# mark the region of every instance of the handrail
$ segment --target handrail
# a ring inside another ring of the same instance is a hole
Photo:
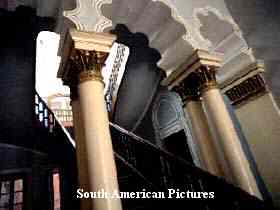
[[[180,171],[184,176],[184,183],[193,190],[197,191],[202,191],[206,190],[217,191],[220,195],[226,192],[230,194],[228,199],[226,200],[237,207],[232,209],[237,209],[241,206],[255,207],[251,209],[273,209],[272,206],[265,206],[263,202],[257,198],[247,193],[241,189],[228,183],[222,178],[214,176],[203,170],[194,166],[185,160],[165,150],[145,139],[140,137],[129,131],[115,124],[110,122],[110,128],[115,129],[118,133],[117,137],[113,139],[113,147],[120,143],[117,138],[120,137],[125,139],[124,145],[131,146],[142,145],[136,149],[143,149],[143,153],[145,152],[145,148],[158,155],[159,159],[162,159],[168,163],[173,167],[179,167]],[[36,92],[35,101],[35,114],[40,126],[46,128],[51,133],[55,132],[57,126],[58,127],[64,128],[56,119],[52,111],[48,107],[41,97]],[[148,186],[152,189],[160,191],[164,191],[168,189],[160,187],[153,182],[147,174],[141,172],[138,167],[137,161],[132,163],[126,158],[121,155],[118,151],[114,151],[115,158],[120,161],[127,167]],[[205,204],[203,202],[203,209],[209,209],[209,203]],[[166,174],[156,174],[161,176]],[[173,177],[166,177],[171,179]],[[132,151],[132,153],[136,151]]]
[[[47,105],[37,92],[35,94],[35,114],[36,120],[38,120],[40,126],[47,128],[50,133],[52,133],[57,122],[53,113],[49,108]]]
[[[36,91],[35,94],[35,118],[36,124],[43,128],[47,129],[49,133],[53,133],[55,129],[61,129],[65,134],[70,143],[75,147],[75,143],[74,141],[69,133],[64,127],[56,118],[55,114],[53,112],[44,101]]]
[[[260,209],[264,210],[269,209],[275,209],[270,201],[264,202],[256,197],[246,192],[240,188],[226,182],[224,178],[217,177],[201,169],[196,167],[185,160],[157,146],[145,139],[140,137],[129,131],[113,123],[110,123],[110,127],[121,133],[122,135],[126,135],[127,144],[141,144],[144,148],[140,146],[138,149],[141,149],[142,153],[145,154],[145,148],[149,149],[159,155],[159,157],[170,163],[172,167],[180,167],[178,172],[183,174],[184,182],[187,186],[187,190],[191,189],[191,191],[213,191],[219,196],[226,196],[225,200],[230,203],[227,205],[234,205],[233,209]],[[219,201],[206,201],[201,205],[204,205],[204,209],[209,209],[209,205],[215,208],[219,205]],[[119,142],[113,137],[113,144],[118,144]],[[142,176],[148,179],[146,174],[140,172]],[[140,169],[132,164],[131,164],[137,171]],[[227,195],[224,194],[226,191]],[[128,162],[128,160],[124,160]],[[167,189],[165,188],[163,191]]]
[[[111,126],[124,134],[125,134],[132,138],[139,143],[146,145],[148,147],[159,154],[165,158],[171,159],[174,161],[176,161],[194,172],[205,173],[209,173],[205,171],[204,170],[194,166],[182,158],[179,157],[157,146],[145,139],[141,137],[140,137],[133,133],[115,124],[110,122],[110,126]],[[225,180],[223,179],[225,178],[218,177],[217,178]]]
[[[138,170],[131,164],[127,161],[124,159],[126,158],[124,158],[116,152],[114,152],[114,156],[119,160],[125,164],[126,166],[130,168],[132,172],[136,174],[138,176],[149,185],[152,189],[157,190],[159,190],[159,188],[155,185],[148,179]]]

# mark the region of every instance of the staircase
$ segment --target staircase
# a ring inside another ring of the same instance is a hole
[[[35,131],[34,144],[34,150],[42,152],[48,155],[48,158],[59,171],[60,179],[61,206],[61,210],[77,210],[79,205],[77,199],[75,199],[76,195],[77,183],[77,174],[76,157],[75,144],[71,137],[64,127],[57,121],[53,112],[49,109],[47,105],[39,95],[37,92],[35,95],[35,110],[34,121],[33,126]],[[50,208],[46,208],[46,210],[54,210],[51,206]],[[33,159],[30,161],[34,161]]]
[[[118,173],[119,184],[121,192],[143,192],[143,188],[147,192],[162,192],[166,198],[160,199],[122,199],[123,209],[126,210],[173,209],[218,210],[216,209],[239,210],[264,210],[275,209],[271,203],[262,201],[239,188],[228,183],[223,179],[212,175],[200,169],[180,158],[164,150],[144,139],[122,128],[115,124],[110,123],[110,127]],[[38,95],[36,97],[36,114],[38,129],[42,129],[49,134],[49,141],[61,141],[59,149],[63,150],[63,146],[69,146],[69,138],[55,119],[53,114]],[[176,192],[182,192],[196,198],[176,198]],[[204,198],[206,192],[208,192],[215,198]],[[69,195],[65,198],[70,199],[66,202],[75,203]],[[69,205],[65,205],[64,209],[75,209]],[[63,143],[61,140],[61,135],[68,141]],[[75,186],[74,177],[69,180]],[[170,192],[172,192],[171,198],[167,198]],[[76,191],[71,187],[73,193]],[[197,192],[204,192],[204,196],[203,193],[198,194]],[[63,157],[60,161],[64,162]],[[39,145],[41,149],[45,149]]]
[[[271,203],[262,201],[239,188],[228,183],[223,179],[212,175],[196,167],[182,159],[177,157],[170,153],[158,147],[146,140],[111,123],[110,125],[111,129],[112,139],[116,156],[119,177],[120,191],[130,191],[132,192],[144,190],[154,192],[165,192],[165,195],[168,195],[168,189],[175,189],[181,192],[214,192],[215,198],[204,199],[203,196],[199,199],[199,195],[193,195],[197,198],[191,199],[183,198],[179,199],[172,196],[174,199],[124,199],[123,202],[124,209],[128,210],[141,209],[156,209],[163,208],[189,209],[214,210],[218,209],[249,210],[274,209]],[[148,156],[149,161],[146,160]]]

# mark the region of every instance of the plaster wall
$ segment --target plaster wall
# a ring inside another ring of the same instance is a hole
[[[280,120],[279,111],[276,106],[271,95],[268,93],[236,109],[236,115],[241,125],[241,127],[247,140],[249,145],[257,164],[258,169],[268,189],[272,195],[273,199],[279,207],[280,203],[280,181],[279,177],[280,173],[280,146],[279,142],[280,130]]]

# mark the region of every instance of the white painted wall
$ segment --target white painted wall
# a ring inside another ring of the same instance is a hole
[[[37,37],[36,58],[36,89],[41,97],[46,97],[55,94],[59,93],[64,94],[69,94],[69,88],[63,85],[61,79],[57,79],[57,74],[60,61],[60,57],[57,56],[57,53],[59,44],[60,36],[53,32],[45,31],[41,31]]]

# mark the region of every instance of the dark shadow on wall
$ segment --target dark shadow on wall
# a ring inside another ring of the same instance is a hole
[[[258,59],[264,60],[265,64],[265,76],[267,83],[271,90],[277,102],[278,106],[280,106],[280,87],[279,82],[280,78],[280,74],[275,72],[279,72],[280,60],[279,56],[280,52],[280,12],[280,0],[268,0],[264,1],[254,0],[247,1],[239,0],[231,1],[233,0],[225,0],[226,5],[229,11],[233,18],[240,28],[245,39],[248,43],[249,47],[253,49],[254,56]]]
[[[15,12],[9,12],[4,10],[0,10],[0,24],[2,29],[0,35],[0,71],[1,75],[0,80],[0,140],[2,142],[23,146],[32,147],[32,136],[34,136],[33,130],[34,108],[35,84],[35,71],[36,39],[39,32],[43,30],[51,30],[54,25],[53,19],[37,17],[35,12],[36,11],[30,8],[21,6],[17,8]]]
[[[113,120],[117,124],[128,130],[133,131],[136,129],[144,118],[151,103],[158,89],[160,82],[164,75],[164,72],[156,66],[161,57],[160,53],[154,49],[149,47],[149,41],[146,35],[141,33],[131,33],[125,25],[117,25],[112,33],[117,35],[117,42],[121,43],[129,47],[130,52],[122,82],[120,86]]]
[[[0,41],[0,124],[0,152],[1,156],[0,171],[0,181],[3,177],[1,175],[8,172],[8,177],[12,171],[19,171],[24,167],[28,174],[31,178],[32,184],[26,188],[32,191],[30,205],[33,207],[28,209],[48,209],[47,205],[51,205],[50,200],[46,200],[50,191],[44,183],[42,174],[54,168],[58,168],[62,179],[61,184],[62,198],[61,209],[77,209],[77,200],[75,200],[75,194],[77,183],[77,173],[75,153],[75,149],[61,128],[51,133],[44,127],[38,129],[35,115],[35,69],[36,47],[36,39],[39,32],[45,30],[49,31],[53,29],[55,24],[54,19],[38,17],[33,9],[21,6],[17,8],[15,12],[9,12],[4,10],[0,10],[0,22],[1,26]],[[42,158],[40,153],[44,153]]]

